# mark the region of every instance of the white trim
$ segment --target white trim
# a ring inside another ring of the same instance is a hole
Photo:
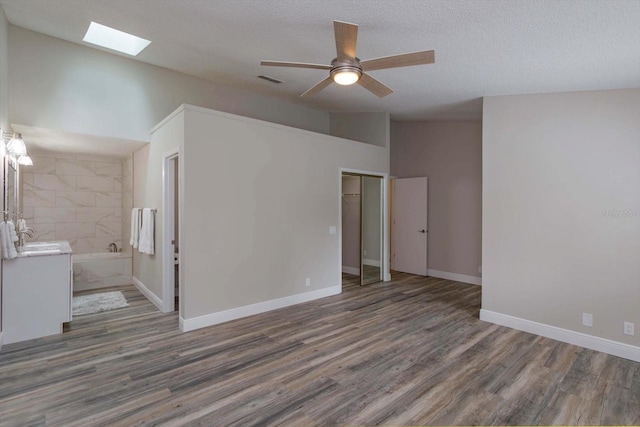
[[[427,275],[433,277],[439,278],[461,282],[476,285],[481,285],[482,281],[481,277],[472,276],[468,275],[447,272],[430,269],[427,270]]]
[[[162,297],[163,305],[161,311],[166,312],[171,312],[175,310],[174,295],[175,297],[175,262],[174,258],[175,246],[171,242],[171,236],[174,236],[175,226],[175,158],[179,161],[180,151],[180,147],[175,147],[163,154],[162,172],[163,176],[162,201],[163,234],[162,241]]]
[[[371,259],[363,258],[363,265],[365,265],[379,267],[381,266],[381,262],[379,260],[375,260]]]
[[[627,344],[578,332],[557,327],[483,309],[480,310],[480,319],[484,321],[512,328],[518,330],[535,334],[570,344],[576,345],[631,360],[633,361],[640,362],[640,347]]]
[[[339,285],[303,293],[257,303],[249,305],[187,319],[180,318],[180,327],[181,331],[186,332],[201,328],[218,324],[237,319],[278,309],[305,302],[342,293],[342,286]]]
[[[152,303],[162,312],[162,300],[159,298],[143,284],[140,280],[133,276],[132,281],[135,287]]]
[[[346,266],[343,265],[342,268],[342,272],[345,273],[355,275],[360,275],[360,270],[357,268]]]

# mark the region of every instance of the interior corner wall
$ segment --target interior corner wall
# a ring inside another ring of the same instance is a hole
[[[390,135],[390,115],[387,113],[372,113],[330,113],[330,134],[334,136],[366,143],[383,147],[389,147]]]
[[[554,331],[563,330],[605,339],[605,344],[618,343],[636,347],[636,360],[640,360],[640,285],[640,112],[640,89],[490,97],[484,99],[483,116],[483,273],[482,310],[549,327]],[[636,324],[636,336],[624,335],[622,326],[624,321]],[[582,325],[582,313],[593,314],[593,328]]]
[[[133,206],[139,208],[148,208],[157,209],[155,216],[155,255],[141,254],[133,248],[133,276],[146,288],[157,297],[156,301],[162,300],[163,272],[162,266],[163,252],[163,157],[166,153],[176,148],[182,150],[184,139],[184,124],[183,113],[178,112],[153,131],[150,137],[150,144],[137,151],[133,155]]]
[[[480,276],[478,267],[482,265],[482,123],[478,121],[440,122],[393,122],[391,128],[391,175],[399,178],[428,177],[428,268],[433,275],[445,273],[469,276],[471,280]]]
[[[387,148],[380,147],[209,110],[185,106],[185,138],[182,167],[183,175],[182,259],[185,308],[182,316],[187,320],[261,303],[317,291],[341,288],[340,229],[340,168],[348,168],[388,174],[389,160]],[[337,234],[329,234],[332,226],[337,226]],[[305,278],[310,278],[310,286],[305,286]]]
[[[150,130],[184,102],[323,133],[329,133],[329,114],[275,97],[255,93],[241,88],[223,85],[92,48],[54,38],[9,24],[9,80],[11,92],[20,96],[11,97],[10,104],[11,119],[13,123],[48,129],[55,129],[84,134],[148,141]],[[7,66],[3,59],[0,66]]]

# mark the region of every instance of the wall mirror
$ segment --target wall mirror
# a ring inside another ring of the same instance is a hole
[[[17,186],[18,180],[18,167],[16,163],[9,158],[9,156],[4,156],[3,167],[4,165],[4,184],[3,188],[4,198],[3,210],[8,213],[8,219],[16,220],[17,212],[19,211],[18,200],[18,190]]]
[[[361,255],[361,285],[375,283],[383,280],[383,273],[382,269],[383,259],[383,180],[381,177],[369,176],[362,176],[361,181]]]

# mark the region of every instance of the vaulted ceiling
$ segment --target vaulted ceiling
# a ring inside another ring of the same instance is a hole
[[[94,21],[149,39],[153,43],[134,59],[213,81],[247,88],[327,111],[387,111],[397,120],[475,119],[481,118],[481,97],[492,95],[611,89],[640,87],[640,1],[634,0],[460,0],[38,0],[0,0],[8,19],[12,24],[68,41],[94,47],[81,41],[90,22]],[[325,70],[262,67],[258,64],[264,59],[328,64],[336,56],[332,20],[339,20],[359,24],[357,57],[367,59],[414,51],[435,49],[436,64],[370,72],[373,76],[394,90],[390,96],[380,99],[359,86],[340,87],[333,85],[314,97],[302,99],[298,96],[328,75]],[[276,85],[257,78],[261,73],[285,82]]]

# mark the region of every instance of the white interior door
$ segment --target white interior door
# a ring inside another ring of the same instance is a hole
[[[394,179],[392,183],[392,238],[393,250],[391,260],[393,270],[425,276],[427,275],[427,242],[428,238],[427,221],[427,177]]]

